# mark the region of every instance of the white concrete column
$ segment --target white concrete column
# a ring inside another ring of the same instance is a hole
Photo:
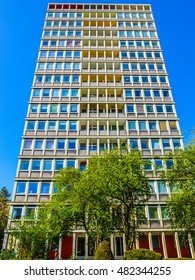
[[[58,249],[59,255],[59,259],[61,259],[62,247],[62,238],[60,238],[59,241],[59,251]]]
[[[175,234],[174,233],[176,247],[178,258],[182,257],[181,254],[180,246],[179,241],[178,234],[176,231]]]
[[[111,234],[110,239],[110,246],[111,244],[110,248],[111,246],[111,250],[114,256],[115,253],[114,250],[114,238],[113,234]]]
[[[188,238],[189,246],[192,259],[193,258],[195,258],[195,247],[194,249],[192,238],[190,233],[188,236]]]
[[[72,252],[73,260],[76,256],[76,233],[73,233],[73,241],[72,248]]]
[[[135,245],[136,249],[139,249],[139,237],[137,237],[135,241]]]
[[[162,245],[163,249],[164,258],[168,258],[168,256],[166,244],[165,234],[163,231],[161,234],[162,241]]]
[[[149,248],[151,250],[153,250],[152,238],[152,234],[150,231],[148,234]]]
[[[125,237],[125,233],[123,233],[123,242],[124,254],[126,251],[126,246]]]
[[[86,232],[85,237],[85,256],[87,259],[88,255],[88,235]]]
[[[2,250],[7,249],[8,237],[9,236],[8,233],[4,233],[3,243],[2,246]]]

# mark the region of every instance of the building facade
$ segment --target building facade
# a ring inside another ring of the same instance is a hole
[[[38,201],[44,201],[48,200],[53,190],[52,179],[56,171],[64,167],[75,167],[84,170],[91,155],[98,154],[105,149],[110,149],[124,144],[129,145],[130,149],[140,148],[145,159],[150,159],[160,170],[165,163],[162,159],[166,152],[183,147],[182,136],[180,130],[177,114],[153,15],[150,5],[56,4],[48,5],[34,77],[19,157],[11,206],[10,223],[25,216],[29,211],[36,214]],[[171,190],[155,175],[152,163],[148,168],[147,172],[152,190],[152,196],[145,210],[149,222],[141,230],[145,232],[145,238],[137,240],[136,248],[147,248],[159,252],[165,257],[195,257],[193,245],[189,236],[189,244],[184,248],[180,246],[177,234],[168,227],[164,210],[167,197],[171,194]],[[83,229],[78,229],[60,242],[60,254],[62,258],[68,258],[74,251],[77,257],[82,258],[90,254],[87,245],[87,237]],[[110,244],[115,256],[120,258],[123,254],[124,237],[119,235],[110,237]],[[8,234],[5,234],[4,247],[7,246]]]

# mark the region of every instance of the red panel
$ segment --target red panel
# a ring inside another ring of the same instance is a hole
[[[191,258],[191,255],[188,243],[187,243],[185,248],[181,248],[181,255],[182,257]]]
[[[55,5],[51,4],[49,5],[49,9],[55,9]]]
[[[68,236],[64,238],[62,242],[62,249],[61,258],[64,259],[70,259],[70,258],[72,254],[72,248],[73,238],[72,236]]]
[[[69,5],[63,5],[63,9],[69,9]]]
[[[108,5],[104,5],[104,9],[109,9],[109,6]]]
[[[79,9],[83,9],[83,5],[77,5],[78,10]]]
[[[62,9],[62,5],[56,5],[56,9]]]
[[[177,258],[177,251],[176,249],[173,235],[165,235],[165,237],[167,249],[168,258]]]
[[[145,237],[141,237],[139,240],[139,248],[149,249],[149,247],[148,236],[143,236]]]
[[[71,10],[72,9],[76,9],[76,5],[70,5]]]

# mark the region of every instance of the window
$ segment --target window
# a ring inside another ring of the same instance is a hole
[[[138,149],[138,140],[137,139],[133,139],[131,140],[130,141],[130,148],[133,149]]]
[[[63,168],[64,166],[64,161],[62,160],[56,160],[55,163],[55,170],[59,170]]]
[[[52,79],[52,76],[46,75],[45,78],[45,83],[51,83]]]
[[[167,81],[166,82],[166,78],[167,77],[163,76],[158,77],[160,78],[160,82],[162,83],[166,83]]]
[[[69,95],[69,89],[63,89],[62,92],[62,97],[68,97]]]
[[[151,82],[153,83],[157,83],[158,81],[157,82],[157,77],[155,76],[151,76]]]
[[[29,160],[21,160],[20,166],[20,170],[24,170],[24,171],[28,170],[29,166]]]
[[[95,151],[97,150],[97,144],[95,143],[90,143],[89,146],[89,150],[92,151],[92,150]]]
[[[154,163],[156,168],[156,170],[161,170],[162,168],[162,160],[158,159],[154,159]]]
[[[76,104],[71,104],[70,107],[70,112],[73,113],[77,113],[78,111],[78,105]]]
[[[136,122],[134,121],[128,121],[128,126],[129,130],[136,130]]]
[[[166,168],[169,169],[173,167],[173,160],[171,159],[167,159],[166,162]]]
[[[43,194],[49,194],[50,190],[50,183],[44,182],[42,182],[41,185],[41,189],[40,193]]]
[[[43,78],[43,76],[37,75],[35,81],[35,82],[40,83],[42,82]]]
[[[48,124],[48,130],[55,130],[56,124],[56,122],[54,121],[49,121]]]
[[[43,92],[42,96],[43,94],[43,97],[49,97],[50,91],[49,89],[44,89]]]
[[[52,170],[52,160],[44,160],[43,169],[44,171],[48,171]]]
[[[149,129],[152,130],[157,130],[156,125],[156,121],[149,121]]]
[[[174,149],[181,148],[181,146],[180,139],[172,139],[173,143],[173,145]]]
[[[70,83],[70,76],[68,75],[64,75],[63,78],[63,83]]]
[[[75,121],[69,121],[69,130],[77,130],[77,122]]]
[[[150,187],[150,191],[153,195],[155,192],[154,181],[148,181],[148,183]]]
[[[40,168],[41,160],[32,160],[32,170],[40,170]]]
[[[153,113],[154,111],[153,105],[146,105],[147,114],[148,113]]]
[[[148,207],[149,213],[149,218],[152,219],[158,219],[158,211],[156,206],[150,206]]]
[[[135,90],[135,97],[141,97],[142,93],[141,95],[141,90]]]
[[[50,113],[57,113],[57,105],[50,105]]]
[[[177,130],[177,126],[176,121],[170,121],[169,124],[171,130]]]
[[[58,139],[57,142],[57,147],[55,148],[60,149],[65,149],[65,140],[63,139]]]
[[[156,109],[157,113],[163,113],[163,106],[161,105],[156,105]]]
[[[151,97],[151,93],[150,90],[144,90],[144,96],[147,97]]]
[[[29,182],[28,194],[36,194],[38,189],[38,182]]]
[[[172,105],[167,105],[165,106],[166,108],[167,113],[173,113],[173,109]]]
[[[20,206],[16,207],[13,207],[12,214],[12,219],[20,219],[22,215],[22,207]]]
[[[127,109],[127,113],[133,113],[134,111],[134,105],[131,105],[127,104],[126,107]]]
[[[148,139],[141,139],[141,148],[144,149],[149,149]]]
[[[59,121],[59,130],[66,130],[66,121]]]
[[[134,52],[130,52],[130,58],[136,58],[136,53]]]
[[[149,71],[150,70],[155,70],[155,68],[154,64],[148,64]]]
[[[168,139],[162,139],[162,143],[163,149],[170,149],[170,140]]]
[[[163,96],[165,97],[169,97],[170,95],[169,96],[169,92],[170,91],[166,90],[161,91],[163,92]]]
[[[123,58],[127,58],[128,56],[127,57],[127,52],[121,52],[121,57]]]
[[[48,109],[48,105],[46,104],[42,105],[40,107],[40,112],[43,113],[47,113]]]
[[[32,140],[28,139],[24,140],[23,150],[24,149],[31,149],[32,144]]]
[[[35,139],[35,144],[34,149],[39,149],[40,151],[43,147],[43,140],[37,139],[36,141]]]
[[[16,194],[24,194],[25,192],[26,186],[26,182],[17,182],[16,190]]]
[[[149,81],[147,76],[142,76],[142,82],[144,83],[148,83]]]
[[[153,90],[154,97],[160,97],[160,91],[158,90]]]
[[[34,89],[33,92],[33,97],[39,97],[40,95],[40,89]]]
[[[165,206],[161,206],[161,215],[163,220],[166,220],[168,218],[167,209]]]
[[[126,89],[125,90],[125,96],[128,97],[132,97],[132,90]]]
[[[79,90],[77,89],[71,89],[71,97],[78,97]]]
[[[54,149],[54,140],[48,139],[46,141],[46,149]]]
[[[61,81],[61,76],[59,76],[55,75],[54,78],[54,82],[56,83],[60,83]]]
[[[27,126],[27,130],[34,130],[35,126],[35,121],[28,121]]]
[[[159,236],[152,236],[152,241],[153,249],[159,249],[160,247]]]
[[[53,89],[52,92],[52,97],[59,97],[59,89]]]
[[[123,70],[129,70],[129,64],[128,63],[124,63],[122,64]]]
[[[167,193],[167,191],[165,183],[162,181],[157,181],[158,189],[159,194],[163,193]]]
[[[139,124],[139,129],[142,130],[146,130],[146,122],[144,121],[140,121],[138,122]]]
[[[140,83],[140,77],[138,76],[133,76],[133,83]]]
[[[60,105],[60,113],[67,113],[67,104],[62,104],[64,105]]]
[[[152,149],[157,150],[155,149],[160,149],[160,147],[159,140],[157,139],[152,139]]]
[[[69,160],[69,158],[66,162],[67,169],[69,167],[75,168],[75,160]]]
[[[25,210],[25,219],[34,219],[35,217],[35,206],[27,206]]]
[[[72,149],[75,150],[76,148],[76,139],[69,139],[68,142],[68,149]]]
[[[131,64],[132,71],[133,70],[138,70],[138,64],[136,63],[135,63]]]

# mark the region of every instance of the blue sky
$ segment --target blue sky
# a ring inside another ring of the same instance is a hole
[[[1,2],[0,13],[0,98],[0,119],[1,123],[0,140],[0,188],[6,186],[11,193],[17,165],[17,158],[19,153],[21,140],[27,109],[30,92],[38,51],[47,4],[53,1],[40,0],[22,0],[18,1],[12,0]],[[185,142],[189,141],[191,134],[195,127],[195,92],[194,88],[195,74],[195,39],[194,35],[195,25],[194,16],[195,2],[191,0],[186,1],[182,0],[151,0],[149,1],[135,0],[133,1],[124,1],[120,3],[138,4],[136,3],[152,4],[154,15],[170,81],[173,90],[173,94],[176,105],[177,113],[180,119],[180,124]],[[75,3],[83,3],[83,1],[76,1]],[[98,3],[104,3],[107,1],[98,1]],[[60,3],[64,1],[55,1],[53,2]],[[109,3],[118,3],[116,0]],[[66,3],[74,3],[71,1],[66,1]],[[93,0],[88,3],[93,3]]]

